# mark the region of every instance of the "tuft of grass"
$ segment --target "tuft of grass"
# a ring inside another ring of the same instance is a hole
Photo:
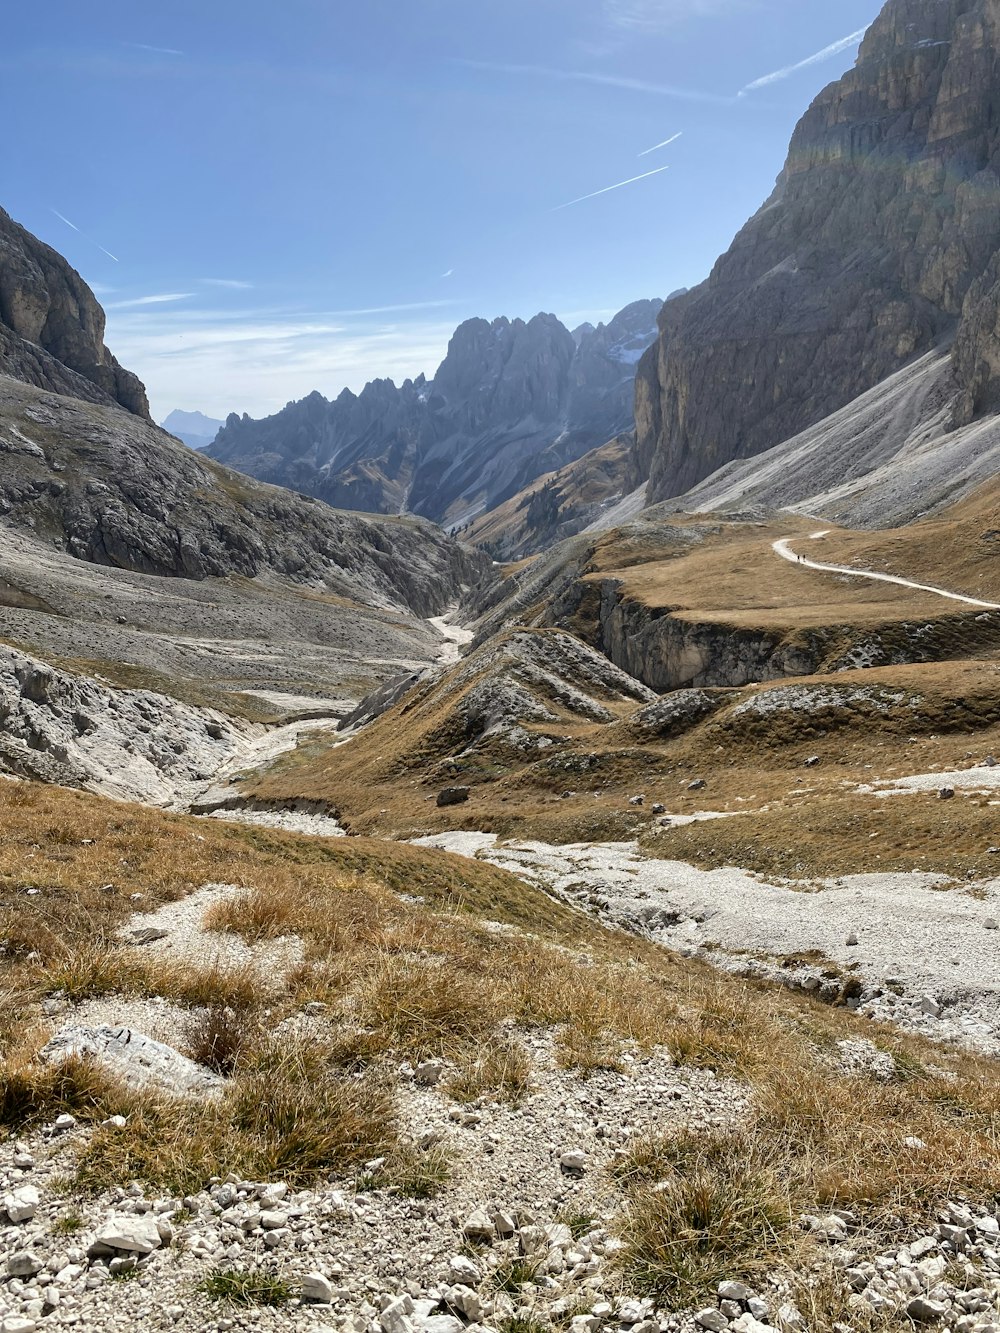
[[[222,1097],[209,1102],[149,1096],[134,1099],[125,1129],[105,1129],[99,1124],[82,1153],[76,1174],[81,1187],[100,1191],[140,1178],[182,1195],[202,1187],[210,1175],[234,1173],[254,1179],[279,1178],[293,1184],[305,1183],[324,1173],[347,1170],[360,1161],[388,1152],[397,1143],[391,1092],[375,1077],[350,1078],[330,1060],[321,1043],[265,1038],[239,1056],[230,1086]]]
[[[569,1211],[558,1213],[556,1221],[568,1227],[575,1241],[581,1238],[594,1229],[599,1220],[595,1215],[586,1212]]]
[[[84,1219],[78,1212],[70,1211],[54,1221],[51,1228],[52,1234],[62,1236],[70,1236],[75,1235],[81,1231],[86,1223]]]
[[[491,1274],[490,1280],[493,1291],[519,1295],[524,1286],[533,1283],[538,1276],[541,1266],[541,1258],[515,1257],[503,1263]]]
[[[637,1293],[669,1304],[674,1309],[695,1307],[713,1296],[720,1281],[729,1278],[753,1281],[781,1255],[787,1256],[792,1247],[794,1217],[787,1188],[762,1152],[762,1145],[752,1139],[718,1137],[700,1144],[696,1135],[684,1134],[658,1143],[641,1145],[621,1169],[632,1185],[622,1221],[622,1266]]]
[[[199,1285],[197,1289],[211,1300],[243,1308],[258,1306],[285,1307],[292,1299],[294,1294],[290,1285],[283,1279],[260,1269],[226,1269],[216,1268]]]
[[[532,1061],[527,1051],[520,1043],[509,1040],[488,1043],[482,1048],[472,1048],[461,1060],[457,1071],[447,1084],[444,1090],[457,1102],[470,1103],[488,1095],[515,1106],[521,1103],[531,1088]]]
[[[225,1005],[216,1003],[193,1015],[188,1021],[185,1031],[185,1052],[189,1058],[223,1076],[230,1076],[236,1068],[241,1054],[254,1035],[249,1016]]]
[[[393,1150],[378,1169],[359,1175],[356,1180],[356,1189],[360,1192],[387,1190],[415,1199],[427,1199],[436,1197],[450,1181],[453,1169],[452,1157],[441,1147],[422,1149],[412,1144],[402,1143]]]

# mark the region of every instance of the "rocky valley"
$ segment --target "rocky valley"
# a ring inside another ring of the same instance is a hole
[[[232,415],[206,453],[199,413],[167,417],[193,448],[151,422],[144,386],[106,350],[104,310],[67,261],[0,214],[0,1333],[279,1330],[325,1333],[995,1333],[1000,1326],[1000,936],[1000,465],[994,346],[1000,10],[995,0],[887,0],[849,73],[825,88],[799,125],[775,192],[701,286],[571,331],[553,316],[463,323],[435,377],[300,400],[262,422]]]

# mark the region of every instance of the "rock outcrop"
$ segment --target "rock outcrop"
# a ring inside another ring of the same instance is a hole
[[[863,40],[856,67],[823,91],[798,125],[774,193],[738,236],[705,283],[663,308],[660,341],[645,355],[638,373],[636,477],[648,472],[650,503],[681,494],[728,461],[755,456],[836,411],[919,355],[953,338],[953,424],[962,424],[1000,402],[1000,123],[996,110],[1000,79],[1000,7],[995,0],[890,0]]]
[[[119,799],[168,806],[189,786],[206,783],[224,763],[239,752],[244,739],[228,718],[211,710],[194,708],[149,691],[119,690],[59,670],[15,650],[0,647],[0,773],[88,790]]]
[[[0,517],[6,526],[31,531],[77,559],[147,574],[190,578],[279,576],[370,605],[398,608],[425,617],[440,614],[469,587],[491,572],[488,558],[452,540],[429,522],[340,513],[314,500],[238,476],[174,440],[158,428],[111,405],[104,406],[49,394],[0,376]]]
[[[540,314],[529,321],[472,319],[458,328],[433,382],[422,377],[398,387],[390,380],[374,380],[358,396],[346,390],[332,403],[317,392],[263,421],[232,415],[210,450],[214,457],[256,477],[307,492],[337,506],[382,513],[412,512],[455,527],[509,499],[537,477],[563,466],[633,426],[634,366],[654,338],[658,299],[631,304],[605,326],[584,326],[571,333],[552,315]]]
[[[62,256],[30,234],[0,208],[0,373],[50,391],[98,403],[114,402],[136,415],[148,419],[149,409],[144,387],[136,376],[123,369],[104,345],[105,315],[87,284]]]

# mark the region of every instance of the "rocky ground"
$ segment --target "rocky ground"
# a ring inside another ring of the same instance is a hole
[[[946,1040],[956,1040],[991,1053],[1000,1053],[1000,987],[995,966],[1000,924],[1000,879],[954,886],[939,875],[925,873],[852,875],[810,882],[767,879],[732,868],[705,871],[683,863],[645,857],[635,842],[557,846],[537,842],[503,843],[493,835],[463,832],[426,837],[418,843],[484,859],[540,884],[608,922],[743,975],[765,977],[848,1004],[875,1019]],[[974,769],[980,783],[1000,770]],[[665,823],[678,824],[692,818],[663,814]]]

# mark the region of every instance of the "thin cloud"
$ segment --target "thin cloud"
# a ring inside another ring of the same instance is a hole
[[[57,210],[50,207],[50,211],[63,223],[82,236],[99,250],[116,263],[120,262],[117,256],[113,254],[102,246],[75,224]]]
[[[558,211],[622,188],[633,183],[643,180],[669,170],[669,166],[664,166],[639,175],[571,201],[550,211]]]
[[[660,32],[681,22],[695,18],[710,18],[739,11],[747,8],[747,0],[604,0],[604,17],[611,26],[631,32],[642,33]]]
[[[684,132],[678,132],[666,140],[650,148],[639,153],[637,157],[645,156],[668,146],[680,139]]]
[[[210,278],[203,278],[199,280],[202,284],[218,288],[237,290],[252,290],[253,284],[247,281],[226,279]]]
[[[529,76],[555,81],[579,82],[695,102],[719,104],[732,104],[732,98],[704,92],[624,77],[588,71],[557,69],[541,66],[460,60],[456,62],[468,68],[517,76]]]
[[[166,293],[164,294],[155,294],[108,304],[108,309],[128,309],[177,302],[189,299],[195,294],[191,293]]]
[[[865,35],[866,29],[862,28],[798,62],[767,74],[753,81],[740,90],[738,96],[742,97],[751,92],[783,80],[802,70],[824,61],[857,45]]]
[[[351,310],[338,310],[324,313],[322,317],[337,318],[348,318],[416,311],[448,307],[456,303],[452,300],[440,300],[436,301],[402,304]]]
[[[127,42],[122,44],[131,49],[140,50],[151,53],[167,55],[175,57],[181,57],[187,54],[183,51],[171,48],[167,48],[141,43]]]
[[[446,279],[452,277],[455,271],[453,268],[447,271],[441,275],[441,279]]]
[[[301,398],[316,389],[332,398],[346,385],[358,392],[367,381],[388,375],[398,383],[422,372],[432,374],[444,356],[454,329],[454,319],[398,320],[377,317],[351,326],[331,320],[325,314],[260,309],[235,315],[233,311],[175,308],[110,311],[108,340],[124,363],[137,371],[147,386],[157,420],[179,405],[198,403],[208,415],[223,418],[233,409],[261,417],[282,408],[290,398]]]

